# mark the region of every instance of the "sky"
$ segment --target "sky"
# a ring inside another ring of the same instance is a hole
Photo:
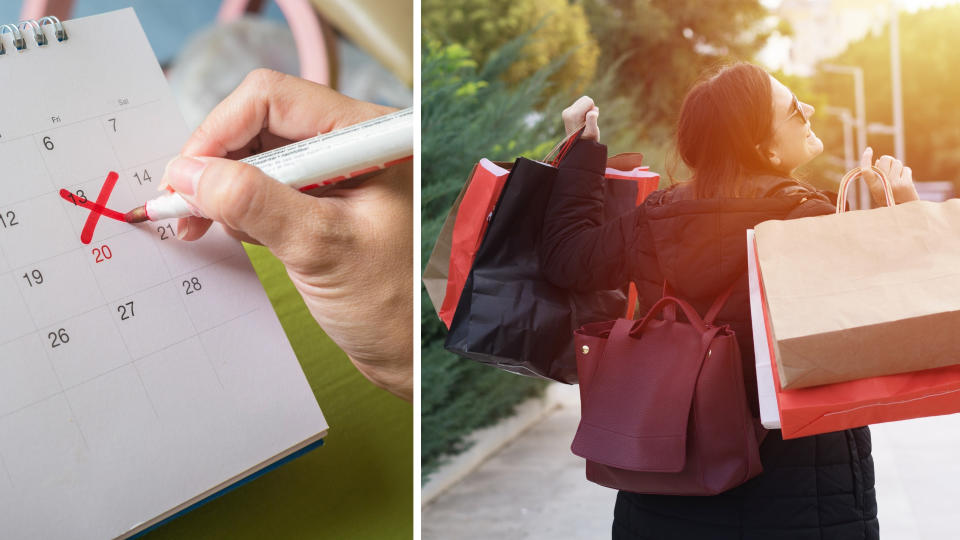
[[[799,38],[773,34],[758,55],[760,63],[774,70],[781,69],[792,74],[807,75],[820,58],[832,56],[844,48],[846,43],[860,38],[869,29],[860,24],[860,17],[854,13],[872,13],[869,17],[874,23],[869,23],[872,31],[879,31],[879,25],[886,26],[888,4],[894,4],[902,12],[915,12],[922,9],[960,4],[960,0],[790,0],[792,14],[808,5],[811,13],[820,13],[814,20],[825,12],[836,12],[839,19],[831,18],[833,25],[811,27],[809,19],[794,30],[803,33],[796,48],[790,47]],[[759,0],[775,16],[785,0]],[[808,32],[825,33],[821,36],[812,35]],[[849,15],[840,15],[845,9]]]
[[[906,11],[913,12],[919,9],[930,7],[939,7],[953,4],[960,3],[960,0],[892,0]],[[878,4],[882,2],[874,0],[840,0],[835,3],[840,4],[854,5],[859,4]],[[775,8],[779,6],[782,0],[761,0],[761,4],[769,8]]]

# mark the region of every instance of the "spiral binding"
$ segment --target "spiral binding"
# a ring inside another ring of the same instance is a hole
[[[34,19],[23,20],[15,24],[6,24],[0,25],[0,55],[6,54],[6,45],[2,38],[4,34],[12,34],[13,38],[13,44],[17,51],[25,49],[27,44],[23,31],[32,32],[35,43],[39,46],[44,46],[48,44],[48,40],[43,30],[44,26],[51,25],[54,31],[54,35],[59,43],[60,42],[67,40],[68,36],[60,20],[54,16],[45,16],[38,21]]]

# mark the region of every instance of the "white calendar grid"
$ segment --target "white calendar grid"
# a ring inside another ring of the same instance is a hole
[[[90,212],[59,197],[61,187],[95,201],[109,171],[116,171],[120,177],[105,206],[124,212],[156,196],[165,164],[186,138],[186,128],[158,70],[131,9],[73,21],[70,46],[36,52],[37,70],[71,70],[78,86],[36,97],[21,88],[20,98],[0,103],[0,471],[0,537],[100,538],[121,535],[321,435],[328,427],[243,249],[216,225],[198,242],[177,240],[173,222],[122,223],[101,216],[90,244],[81,244],[79,235]],[[20,133],[4,124],[4,119],[27,118],[23,108],[48,106],[64,115],[18,122]],[[16,66],[11,78],[22,79],[30,74],[26,55],[0,67]]]
[[[72,417],[77,416],[67,392],[132,364],[140,385],[144,383],[135,362],[254,312],[258,307],[240,302],[239,310],[206,312],[188,304],[206,294],[201,280],[201,290],[194,290],[190,280],[197,275],[219,280],[232,274],[223,264],[233,257],[240,267],[248,265],[243,254],[227,245],[190,256],[201,249],[178,241],[164,223],[146,223],[133,226],[101,217],[91,244],[80,244],[80,231],[90,212],[61,199],[58,192],[62,182],[71,191],[84,188],[86,196],[93,201],[109,170],[123,171],[107,205],[124,211],[155,191],[135,193],[133,173],[147,170],[152,178],[148,185],[159,183],[163,165],[170,156],[152,156],[145,162],[127,165],[113,143],[100,146],[110,149],[109,154],[94,156],[105,162],[95,164],[87,150],[98,137],[110,139],[111,118],[117,119],[121,131],[134,116],[158,101],[74,122],[70,125],[32,134],[0,144],[0,162],[6,162],[4,149],[11,147],[22,153],[25,149],[18,141],[33,140],[35,153],[25,162],[44,169],[51,191],[4,205],[0,211],[16,218],[4,229],[28,228],[33,220],[58,222],[58,239],[47,245],[61,246],[68,232],[74,246],[51,253],[46,248],[22,253],[12,262],[5,252],[9,239],[0,234],[0,257],[10,269],[5,276],[16,282],[21,308],[11,313],[11,303],[7,301],[8,316],[30,322],[29,330],[0,342],[0,351],[14,342],[24,341],[29,349],[41,349],[49,365],[47,385],[34,380],[37,391],[20,396],[19,403],[2,403],[0,420],[62,395]],[[165,327],[149,328],[149,334],[128,330],[126,323],[144,315],[139,299],[161,289],[165,297],[155,304],[180,306],[168,315]],[[153,270],[143,278],[116,289],[110,266],[118,266],[123,253],[117,246],[129,248],[139,258],[152,258]],[[92,317],[102,320],[107,311],[115,336],[98,334],[98,340],[78,344],[77,325]],[[57,284],[50,276],[59,276],[56,267],[74,270],[80,260],[90,275]],[[58,135],[64,127],[73,129],[70,139],[83,140],[84,157],[64,149]],[[62,364],[82,356],[99,357],[90,370],[78,372]],[[72,162],[82,162],[86,177],[77,182],[71,171]],[[97,262],[93,249],[111,248],[111,258]],[[149,348],[135,355],[130,350],[145,340],[151,341]],[[82,422],[76,424],[82,444],[89,446]],[[121,321],[126,303],[132,302],[133,316]],[[159,418],[146,387],[144,393],[155,416]],[[33,203],[43,203],[32,208],[51,211],[16,211],[21,208],[30,208]],[[45,138],[53,142],[55,149],[47,151],[43,145]],[[69,296],[81,301],[65,304],[59,299]],[[12,484],[13,478],[4,459],[4,472]],[[39,270],[42,282],[37,283],[30,272]],[[80,352],[70,349],[88,344],[92,349]],[[188,328],[169,329],[186,320]],[[58,334],[62,329],[69,337],[64,342]],[[210,362],[209,354],[204,349],[202,361]],[[155,117],[155,109],[143,115]],[[223,386],[214,368],[217,384]],[[109,296],[104,289],[115,289]]]

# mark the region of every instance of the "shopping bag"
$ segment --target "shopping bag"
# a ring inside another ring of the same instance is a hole
[[[474,258],[471,268],[463,287],[452,286],[461,291],[445,344],[446,349],[459,355],[519,374],[542,377],[567,383],[577,382],[576,367],[572,344],[572,332],[583,323],[610,319],[623,315],[627,305],[626,288],[588,293],[576,293],[556,287],[545,278],[539,267],[538,244],[544,216],[557,174],[556,166],[520,157],[513,165]],[[658,177],[645,170],[628,179],[608,177],[605,187],[604,219],[611,219],[628,211],[653,190]]]
[[[492,161],[483,158],[474,168],[448,214],[423,273],[422,279],[431,301],[440,318],[449,329],[464,284],[488,225],[512,164]],[[641,165],[643,156],[639,153],[624,153],[609,158],[605,174],[606,179],[629,181],[636,183],[636,204],[638,205],[658,187],[659,175],[650,171],[648,167]],[[630,298],[635,300],[635,288],[631,285]],[[618,200],[614,205],[621,206]]]
[[[960,364],[960,279],[960,199],[941,202],[916,201],[894,206],[792,220],[763,222],[755,228],[757,259],[769,313],[779,380],[785,390]],[[858,168],[845,177],[838,200],[842,203],[848,183],[860,173]]]
[[[425,287],[438,315],[448,328],[460,294],[479,244],[484,234],[494,207],[509,173],[510,164],[493,162],[483,157],[475,166],[447,216],[422,276]]]
[[[789,439],[854,428],[872,424],[960,412],[960,366],[952,366],[909,373],[874,377],[813,387],[788,390],[782,389],[776,365],[772,330],[761,283],[762,272],[757,265],[753,230],[747,232],[751,317],[753,326],[758,394],[762,425],[769,429],[781,429],[783,438]]]

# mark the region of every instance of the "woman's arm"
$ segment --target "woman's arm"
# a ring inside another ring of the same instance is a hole
[[[539,251],[541,267],[549,281],[560,287],[581,291],[587,291],[617,288],[627,283],[630,275],[629,254],[633,252],[642,210],[638,209],[612,219],[604,217],[604,173],[606,162],[606,147],[593,140],[585,140],[581,138],[560,163],[557,177],[545,215]]]

